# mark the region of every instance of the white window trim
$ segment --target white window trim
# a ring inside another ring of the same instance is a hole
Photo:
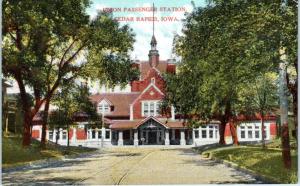
[[[102,101],[98,103],[97,108],[98,113],[110,113],[111,111],[111,107],[110,109],[111,105],[108,101],[107,102],[104,98]],[[108,107],[108,109],[106,112],[105,107]]]
[[[238,137],[239,141],[258,141],[262,140],[262,132],[261,127],[262,127],[260,122],[252,122],[250,123],[241,123],[238,127]],[[266,135],[265,140],[269,140],[270,138],[270,123],[266,123],[264,124],[265,128],[265,133]],[[248,133],[248,126],[252,126],[252,130],[251,128],[253,138],[250,138],[249,140]],[[245,130],[245,138],[241,138],[241,126],[243,126],[245,127],[244,132]],[[255,126],[258,126],[259,128],[259,138],[256,138],[255,135],[255,130],[256,132]]]
[[[142,107],[141,112],[142,117],[147,117],[151,116],[150,111],[151,109],[150,104],[154,103],[154,112],[153,116],[155,117],[156,116],[160,116],[159,112],[158,114],[157,112],[158,108],[157,110],[158,105],[161,105],[159,100],[146,100],[148,101],[143,101],[141,102],[142,106],[140,107]],[[146,102],[148,105],[148,114],[145,115],[144,112],[144,108],[145,110],[144,105]]]
[[[201,127],[203,126],[199,126],[198,131],[199,129],[199,138],[195,138],[197,139],[201,139],[203,141],[215,141],[219,140],[219,125],[217,124],[209,124],[207,125],[203,125],[206,127],[204,128]],[[209,126],[212,126],[213,135],[212,139],[210,136],[209,138],[209,130],[210,130]],[[206,136],[204,139],[202,135],[202,131],[205,131],[206,135]]]

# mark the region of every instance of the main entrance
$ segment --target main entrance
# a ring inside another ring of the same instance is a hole
[[[157,142],[157,132],[155,131],[149,131],[148,136],[148,144],[156,144]]]
[[[139,144],[142,145],[164,145],[165,137],[165,130],[166,130],[165,126],[164,126],[153,119],[151,118],[143,124],[138,127],[139,135]]]

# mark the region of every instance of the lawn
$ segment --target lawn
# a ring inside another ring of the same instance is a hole
[[[65,155],[76,155],[82,153],[95,151],[96,149],[92,148],[80,147],[69,147],[69,148],[61,146],[48,144],[46,150],[42,150],[39,148],[40,144],[40,142],[35,140],[32,140],[32,145],[28,148],[22,148],[22,138],[21,136],[17,136],[13,135],[15,136],[6,136],[2,138],[2,165],[4,168],[9,167],[15,166],[34,161],[39,160],[51,158],[57,158],[57,159],[61,158]]]
[[[274,181],[281,183],[297,183],[297,151],[292,149],[292,167],[291,171],[287,171],[283,166],[281,150],[278,148],[261,149],[263,148],[256,146],[237,146],[239,147],[228,148],[209,150],[203,153],[211,153],[211,156],[220,159],[226,160],[237,164],[242,167],[249,169]]]

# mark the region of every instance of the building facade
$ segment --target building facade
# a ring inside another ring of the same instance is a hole
[[[157,42],[153,35],[150,43],[151,47],[148,61],[135,61],[132,67],[140,69],[140,79],[130,83],[131,91],[120,93],[98,93],[91,96],[92,102],[96,105],[98,114],[103,115],[105,125],[101,128],[91,127],[87,121],[79,121],[77,126],[71,129],[69,132],[70,145],[94,147],[119,146],[162,145],[193,145],[197,146],[219,142],[219,121],[213,121],[208,124],[195,128],[190,127],[183,121],[179,119],[179,115],[176,114],[173,107],[170,108],[170,112],[166,114],[161,114],[160,106],[165,94],[164,88],[165,84],[162,73],[176,73],[176,65],[170,60],[164,61],[159,59],[159,53],[156,48]],[[244,119],[238,127],[237,130],[239,141],[260,141],[262,137],[261,123],[259,115],[250,120]],[[64,145],[67,145],[67,131],[63,129],[57,130],[47,130],[47,137],[48,140]],[[271,140],[276,134],[276,117],[267,117],[265,120],[265,136],[266,140]],[[32,131],[32,136],[37,139],[41,139],[41,125],[34,125]],[[232,142],[229,126],[227,124],[225,132],[225,137],[227,144]]]

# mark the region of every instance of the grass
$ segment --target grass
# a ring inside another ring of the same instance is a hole
[[[61,158],[65,155],[76,155],[82,153],[95,151],[96,149],[92,148],[80,147],[69,147],[69,148],[61,146],[49,144],[46,145],[46,150],[41,150],[40,147],[40,142],[35,140],[32,140],[31,146],[27,148],[23,148],[21,144],[22,144],[22,137],[13,135],[14,136],[3,136],[2,141],[2,164],[3,168],[12,167],[39,160],[54,158],[60,159]]]
[[[244,167],[253,171],[274,181],[280,183],[297,183],[298,180],[297,175],[297,150],[292,150],[291,155],[292,153],[292,169],[289,171],[285,169],[283,164],[281,150],[282,149],[273,147],[277,147],[278,141],[275,140],[275,142],[267,145],[268,149],[262,149],[261,147],[250,145],[252,146],[240,146],[227,148],[215,149],[208,150],[203,154],[211,153],[211,156],[220,159],[226,160],[237,164],[242,167]]]

